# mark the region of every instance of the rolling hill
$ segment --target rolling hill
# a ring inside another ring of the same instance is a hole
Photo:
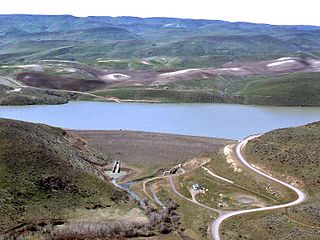
[[[109,17],[89,17],[83,18],[66,15],[57,16],[35,15],[0,15],[0,34],[1,40],[0,59],[6,62],[25,62],[30,59],[39,60],[45,56],[50,58],[82,61],[94,60],[100,57],[115,57],[122,58],[163,56],[172,57],[224,56],[230,56],[234,58],[256,58],[263,59],[275,57],[285,54],[303,55],[318,54],[320,50],[320,28],[315,26],[276,26],[264,24],[243,23],[239,22],[235,23],[223,21],[161,18]],[[53,44],[49,49],[39,49],[49,41]],[[98,52],[92,55],[90,47],[93,43]],[[29,42],[29,48],[23,44],[19,46],[20,42]],[[111,49],[105,47],[109,42],[113,42]],[[55,51],[61,48],[66,50]],[[136,46],[132,49],[132,43]]]
[[[320,64],[320,26],[287,26],[224,21],[165,18],[109,17],[77,17],[66,15],[57,16],[37,15],[0,15],[0,84],[9,87],[32,87],[19,93],[8,90],[1,93],[0,105],[10,105],[64,103],[71,99],[92,100],[109,100],[114,97],[124,101],[139,100],[167,102],[216,102],[267,105],[312,106],[320,106],[318,93]],[[75,95],[70,93],[44,92],[40,89],[47,89],[90,92],[90,94]]]

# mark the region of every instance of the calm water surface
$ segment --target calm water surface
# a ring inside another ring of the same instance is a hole
[[[122,129],[181,134],[190,135],[240,139],[252,134],[261,133],[277,128],[301,125],[311,122],[320,120],[320,108],[298,107],[273,107],[251,106],[227,104],[165,104],[115,103],[83,102],[70,102],[69,104],[63,105],[41,106],[0,107],[0,117],[16,119],[33,122],[43,123],[55,126],[73,129],[106,130],[115,130]]]

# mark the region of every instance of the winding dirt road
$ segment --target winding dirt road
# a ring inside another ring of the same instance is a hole
[[[212,238],[214,240],[220,240],[220,228],[222,223],[227,219],[234,216],[244,214],[256,212],[272,210],[294,206],[303,203],[306,199],[307,195],[303,191],[292,185],[268,175],[252,166],[251,164],[246,161],[241,152],[243,147],[247,144],[248,141],[260,136],[261,135],[251,136],[239,142],[236,147],[236,154],[239,159],[243,165],[258,174],[269,179],[287,187],[294,191],[298,195],[297,199],[291,202],[286,203],[267,207],[256,208],[244,210],[229,211],[225,211],[213,208],[198,202],[194,199],[188,198],[176,190],[173,178],[176,176],[184,174],[185,170],[181,168],[181,172],[175,175],[162,176],[149,179],[143,182],[145,194],[151,199],[153,199],[157,202],[158,197],[157,197],[155,192],[151,189],[153,197],[148,194],[146,188],[147,183],[154,181],[159,179],[168,178],[170,186],[173,192],[185,200],[191,202],[209,210],[213,211],[219,214],[218,218],[213,222],[210,229]],[[202,168],[210,174],[219,179],[229,183],[234,183],[230,180],[222,177],[215,174],[205,167],[201,166]],[[160,204],[158,203],[161,207],[162,203]],[[117,186],[120,188],[122,186]]]
[[[249,213],[256,212],[271,210],[290,207],[302,203],[306,200],[306,194],[301,190],[285,182],[268,175],[255,168],[250,164],[246,161],[241,152],[242,148],[246,145],[248,141],[260,136],[261,135],[257,135],[255,136],[251,136],[245,139],[239,143],[236,147],[236,154],[240,161],[248,168],[256,173],[274,181],[283,185],[293,190],[298,196],[298,197],[295,201],[283,204],[273,206],[243,210],[228,212],[223,213],[219,215],[219,216],[213,223],[211,227],[211,231],[212,237],[215,240],[220,240],[220,232],[219,234],[220,227],[223,221],[233,216]]]

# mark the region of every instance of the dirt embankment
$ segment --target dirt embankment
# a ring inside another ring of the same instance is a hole
[[[71,131],[72,133],[77,135],[87,141],[88,145],[104,153],[105,153],[113,159],[121,160],[126,164],[139,164],[148,166],[153,165],[173,165],[178,163],[182,163],[195,157],[204,152],[218,149],[225,145],[234,142],[231,140],[189,136],[166,134],[129,131]]]

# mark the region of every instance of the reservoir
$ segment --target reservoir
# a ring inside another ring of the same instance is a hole
[[[77,101],[62,105],[46,105],[10,107],[0,107],[0,118],[8,118],[47,124],[54,126],[72,129],[85,130],[134,130],[199,136],[216,137],[234,139],[241,139],[249,135],[263,133],[278,128],[301,125],[315,121],[320,121],[320,107],[281,107],[255,106],[228,104],[159,104],[125,103],[85,102]]]

